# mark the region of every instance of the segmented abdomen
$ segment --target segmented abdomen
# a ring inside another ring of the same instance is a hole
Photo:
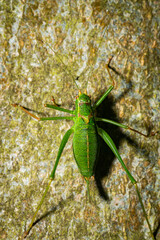
[[[83,123],[85,124],[78,124],[76,128],[75,126],[75,129],[73,137],[73,150],[75,159],[79,169],[81,173],[84,177],[90,177],[93,175],[94,169],[95,164],[97,155],[98,147],[97,133],[95,124],[89,124]]]

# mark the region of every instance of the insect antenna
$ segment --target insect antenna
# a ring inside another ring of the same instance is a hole
[[[79,89],[78,84],[77,86],[76,80],[78,80],[78,78],[74,76],[73,75],[71,71],[67,65],[65,64],[60,56],[50,45],[51,44],[47,44],[49,43],[43,41],[40,37],[36,37],[38,38],[36,39],[44,44],[46,44],[50,50],[54,53],[56,57],[59,61],[60,62],[61,62],[63,66],[63,70],[72,77],[72,80],[76,86],[77,89]]]

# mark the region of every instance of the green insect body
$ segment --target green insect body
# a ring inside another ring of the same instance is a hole
[[[80,172],[88,182],[88,178],[92,176],[94,173],[94,169],[97,156],[98,147],[98,143],[97,132],[94,116],[90,98],[86,95],[84,94],[80,94],[78,98],[76,99],[75,120],[74,118],[75,123],[73,127],[74,131],[73,140],[73,148],[74,156]]]
[[[131,130],[144,136],[149,136],[127,126],[113,121],[108,119],[99,118],[94,116],[95,109],[98,107],[112,90],[114,86],[114,81],[113,82],[113,86],[110,86],[100,99],[92,107],[90,98],[87,94],[79,92],[79,94],[76,100],[75,105],[75,110],[71,110],[65,109],[60,107],[55,104],[54,105],[46,104],[46,107],[71,114],[71,116],[59,117],[50,117],[40,118],[31,113],[29,110],[22,106],[17,104],[13,104],[14,107],[20,106],[21,109],[31,116],[37,120],[41,121],[52,120],[61,120],[65,119],[74,121],[74,125],[66,132],[61,142],[58,152],[54,167],[50,175],[50,178],[47,186],[39,204],[34,215],[30,224],[27,230],[22,237],[22,239],[26,237],[29,233],[33,225],[39,210],[49,189],[51,182],[54,180],[56,171],[61,155],[66,144],[72,133],[73,135],[73,151],[76,163],[82,176],[83,176],[87,183],[87,188],[88,196],[89,198],[89,178],[94,175],[94,172],[97,158],[98,150],[98,137],[100,136],[104,141],[110,148],[118,159],[136,190],[141,206],[144,215],[147,222],[150,233],[152,240],[155,239],[152,232],[151,226],[149,222],[147,214],[143,204],[141,196],[136,181],[127,168],[124,163],[112,139],[103,129],[99,128],[96,122],[101,121],[105,122],[121,127],[125,129]],[[111,75],[107,66],[107,68],[111,80]]]

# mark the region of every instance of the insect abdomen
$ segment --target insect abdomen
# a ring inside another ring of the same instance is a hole
[[[90,124],[82,123],[84,124],[78,124],[75,128],[73,139],[73,150],[75,159],[79,169],[81,173],[84,177],[90,177],[92,176],[94,172],[94,168],[96,160],[98,147],[97,134],[96,127],[94,123]]]

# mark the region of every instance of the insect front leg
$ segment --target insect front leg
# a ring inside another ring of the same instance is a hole
[[[15,107],[20,107],[22,111],[23,111],[35,119],[40,121],[51,120],[63,120],[61,119],[73,120],[73,117],[72,116],[58,117],[48,117],[42,118],[38,117],[30,112],[32,110],[27,109],[29,108],[24,107],[19,104],[10,104]],[[46,104],[45,106],[49,108],[51,108],[59,111],[66,112],[72,114],[74,114],[74,111],[62,108],[54,105]]]
[[[43,203],[46,195],[48,191],[52,181],[54,180],[56,170],[62,153],[65,146],[70,136],[73,132],[73,129],[72,128],[68,130],[65,134],[61,142],[58,152],[55,164],[49,178],[48,184],[45,190],[38,206],[32,218],[31,223],[30,223],[28,228],[27,231],[25,231],[23,235],[20,239],[22,239],[26,238],[30,231],[33,225],[38,212],[41,207],[41,206]]]

